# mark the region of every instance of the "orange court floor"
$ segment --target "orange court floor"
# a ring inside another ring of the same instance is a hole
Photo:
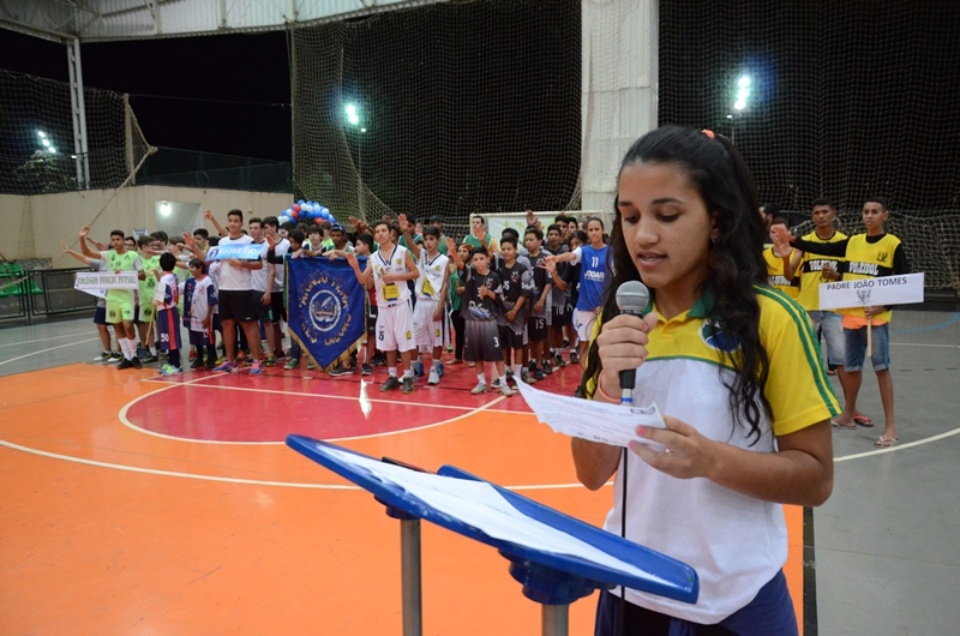
[[[287,634],[360,635],[401,633],[400,526],[373,497],[287,447],[282,441],[288,432],[320,437],[375,457],[388,456],[432,470],[448,463],[594,524],[600,525],[612,500],[611,485],[591,493],[576,482],[568,440],[536,421],[519,396],[469,395],[476,376],[466,365],[450,366],[439,388],[418,383],[414,394],[380,394],[376,387],[386,374],[378,370],[369,389],[374,411],[365,421],[358,405],[359,377],[338,378],[272,368],[262,377],[194,372],[167,381],[151,369],[119,371],[112,366],[78,363],[0,377],[0,470],[5,484],[0,513],[0,634]],[[422,528],[423,625],[425,634],[539,634],[542,609],[526,598],[497,550],[425,522]],[[803,621],[803,510],[787,507],[791,554],[786,569],[799,620]],[[570,634],[591,634],[596,594],[570,606]],[[578,374],[572,365],[551,375],[539,388],[571,393]]]

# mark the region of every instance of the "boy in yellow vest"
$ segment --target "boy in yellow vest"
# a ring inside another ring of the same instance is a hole
[[[834,426],[850,428],[855,427],[856,401],[862,381],[862,369],[865,359],[868,322],[872,328],[872,346],[871,361],[877,377],[885,418],[884,432],[875,442],[876,447],[894,447],[899,441],[894,418],[894,393],[889,354],[889,323],[892,317],[892,309],[884,305],[841,309],[845,340],[845,369],[849,380],[844,411],[834,422]],[[861,215],[867,232],[833,243],[819,243],[790,237],[795,247],[805,252],[830,256],[843,256],[845,260],[839,268],[843,280],[856,280],[909,273],[909,266],[900,239],[884,231],[884,224],[889,217],[886,201],[874,196],[864,203]]]

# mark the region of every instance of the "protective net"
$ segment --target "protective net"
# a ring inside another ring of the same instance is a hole
[[[473,2],[443,3],[373,14],[366,17],[294,29],[292,35],[294,182],[297,197],[321,202],[341,221],[352,215],[369,220],[400,211],[419,219],[434,215],[443,218],[447,235],[464,234],[469,213],[578,208],[581,134],[580,0],[480,0]]]
[[[825,195],[838,201],[842,225],[849,231],[863,231],[858,214],[867,196],[886,198],[892,217],[887,229],[903,239],[913,271],[926,271],[926,287],[960,289],[960,160],[960,98],[958,29],[960,2],[849,2],[794,0],[781,2],[712,0],[660,0],[659,122],[711,128],[733,139],[754,172],[762,200],[807,216],[815,198]]]
[[[75,150],[70,85],[64,82],[0,70],[0,192],[25,195],[87,189],[117,188],[133,173],[150,150],[124,95],[110,91],[88,88],[84,90],[88,151],[85,156]]]

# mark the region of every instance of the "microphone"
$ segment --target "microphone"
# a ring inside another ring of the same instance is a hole
[[[616,303],[621,313],[642,317],[651,297],[648,289],[641,281],[627,281],[620,285],[616,292]],[[621,394],[620,405],[633,405],[632,393],[636,383],[636,368],[619,371]]]

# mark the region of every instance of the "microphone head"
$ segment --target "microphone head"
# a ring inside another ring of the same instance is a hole
[[[627,313],[635,315],[642,315],[649,303],[650,295],[648,288],[641,281],[626,281],[620,285],[616,293],[616,300],[619,310],[623,313]]]

